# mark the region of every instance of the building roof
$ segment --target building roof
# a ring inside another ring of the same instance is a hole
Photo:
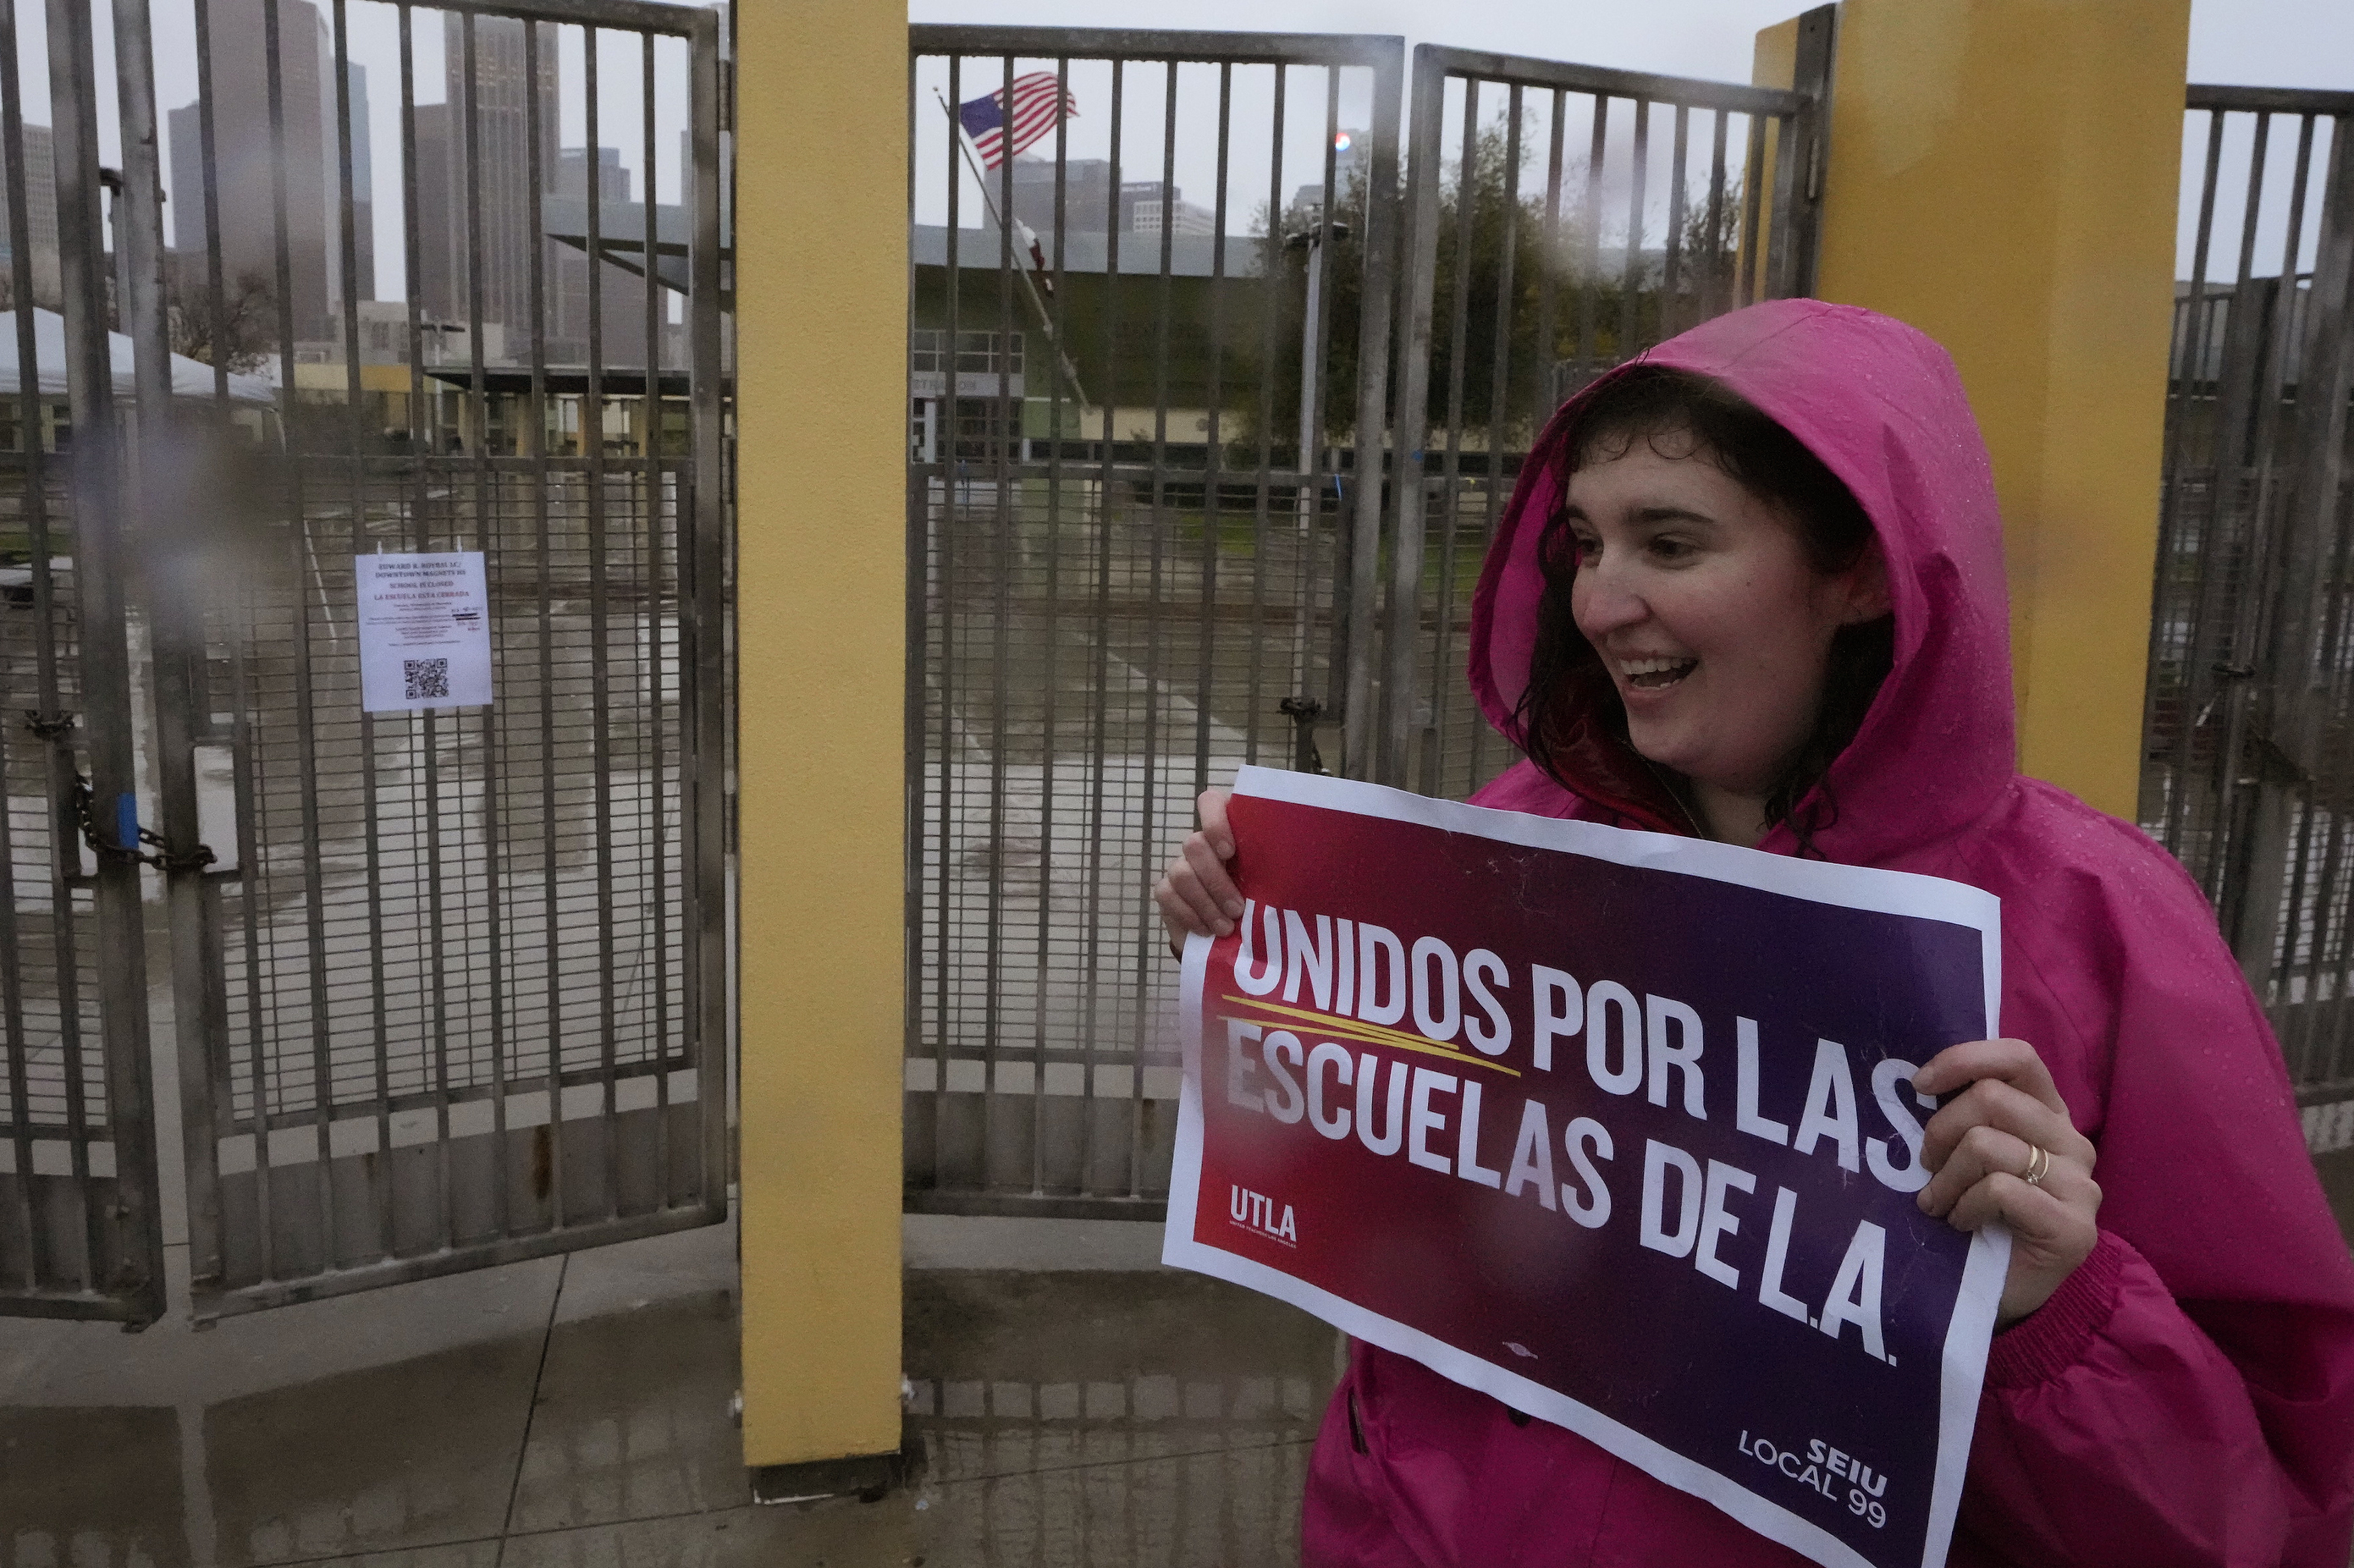
[[[644,397],[646,376],[642,366],[603,366],[599,379],[602,397],[617,404]],[[482,375],[485,393],[518,396],[529,395],[533,387],[533,372],[526,366],[488,366]],[[548,395],[586,395],[588,388],[588,370],[584,365],[544,366],[542,387]],[[426,365],[423,375],[439,384],[471,390],[474,378],[471,365]],[[665,368],[656,375],[656,393],[664,397],[683,397],[692,395],[692,377],[688,370]],[[723,382],[723,389],[732,389],[732,385]]]
[[[65,323],[58,313],[37,308],[32,311],[37,388],[45,397],[69,395]],[[210,399],[215,394],[215,370],[210,365],[174,353],[170,357],[174,397]],[[22,383],[15,311],[0,312],[0,396],[18,395]],[[135,397],[133,340],[122,333],[109,333],[112,396],[122,401]],[[228,378],[230,400],[240,403],[275,405],[276,390],[263,377],[232,373]]]
[[[1217,241],[1215,237],[1181,234],[1170,236],[1172,276],[1207,278],[1213,276]],[[1123,276],[1159,276],[1163,237],[1159,234],[1127,233],[1118,236],[1117,267]],[[960,227],[958,230],[959,269],[994,270],[1002,250],[1002,229],[994,223],[982,227]],[[1065,236],[1064,270],[1071,274],[1105,273],[1110,237],[1101,232],[1069,232]],[[1227,277],[1257,277],[1264,247],[1261,236],[1229,234],[1224,238],[1224,271]],[[949,229],[945,226],[916,224],[910,229],[911,261],[917,266],[946,267]],[[1040,246],[1053,264],[1052,235],[1040,233]],[[1017,229],[1015,251],[1018,260],[1027,252]]]
[[[645,208],[642,203],[602,198],[598,204],[599,253],[609,263],[638,276],[644,276]],[[681,294],[690,293],[690,246],[692,232],[686,209],[680,205],[657,203],[655,207],[654,267],[657,282]],[[588,205],[583,197],[543,197],[543,226],[547,237],[584,253],[588,249]],[[732,249],[723,233],[720,250],[722,310],[732,310]]]

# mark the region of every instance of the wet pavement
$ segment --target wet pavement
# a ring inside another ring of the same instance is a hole
[[[1310,1444],[1335,1372],[1337,1336],[1298,1312],[1219,1283],[1156,1267],[1157,1225],[909,1216],[906,1359],[918,1467],[908,1485],[879,1500],[756,1505],[729,1407],[738,1379],[732,1224],[228,1319],[196,1333],[178,1315],[135,1337],[107,1326],[0,1319],[0,1568],[213,1568],[350,1563],[377,1568],[727,1568],[733,1564],[1257,1564],[1297,1562],[1297,1507]]]

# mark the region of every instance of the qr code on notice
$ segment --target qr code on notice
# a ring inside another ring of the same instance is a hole
[[[406,686],[406,699],[410,701],[446,698],[450,695],[448,658],[403,660]]]

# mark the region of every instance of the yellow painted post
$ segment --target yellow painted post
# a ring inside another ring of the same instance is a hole
[[[736,218],[740,851],[740,1187],[745,1461],[758,1467],[888,1454],[900,1446],[900,1255],[903,937],[907,39],[904,8],[853,0],[762,0],[738,8]]]
[[[2006,523],[2022,768],[2130,821],[2137,800],[2161,461],[2190,0],[1846,0],[1840,7],[1825,175],[1818,295],[1889,313],[1935,336],[1954,355],[1988,442]],[[1787,86],[1793,22],[1758,35],[1756,80]]]

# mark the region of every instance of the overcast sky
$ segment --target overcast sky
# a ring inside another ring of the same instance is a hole
[[[1747,80],[1754,33],[1805,8],[1792,0],[1452,0],[1442,5],[1410,0],[1189,0],[1157,16],[1150,5],[1120,16],[1123,24],[1194,28],[1397,34],[1412,44],[1434,42],[1619,68]],[[2200,81],[2354,89],[2354,5],[2346,0],[2193,0],[2190,77]],[[1053,26],[1104,26],[1108,15],[1098,0],[911,0],[910,19],[920,22],[988,22]]]
[[[346,0],[350,57],[366,69],[376,191],[375,207],[378,297],[402,298],[403,217],[397,199],[400,138],[398,10],[385,0]],[[635,193],[642,188],[642,139],[639,48],[633,37],[600,34],[600,142],[620,150]],[[197,98],[193,0],[151,0],[158,104],[164,114]],[[677,201],[679,132],[685,125],[685,48],[679,40],[661,39],[656,50],[656,181],[659,201]],[[24,114],[28,122],[51,122],[43,6],[21,2],[16,5]],[[582,28],[551,28],[559,59],[561,144],[578,145],[586,140]],[[120,157],[112,71],[111,7],[97,0],[83,0],[91,6],[100,64],[99,116],[101,160],[117,164]],[[441,14],[419,6],[414,14],[415,76],[419,104],[444,100]],[[330,0],[317,0],[319,16],[331,16]]]
[[[1164,17],[1127,13],[1121,21],[1207,29],[1400,34],[1406,39],[1686,76],[1747,81],[1756,30],[1797,14],[1800,0],[1191,0]],[[2354,90],[2354,0],[2193,0],[2189,78],[2197,82]],[[1215,74],[1202,67],[1180,71],[1176,175],[1187,200],[1207,206],[1213,196]],[[1049,26],[1101,25],[1100,0],[910,0],[915,22],[991,22]],[[945,73],[928,66],[918,69],[917,217],[937,223],[945,216],[947,124],[929,101]],[[1159,175],[1162,79],[1158,68],[1128,75],[1122,172],[1132,180]],[[1279,185],[1288,191],[1318,176],[1308,171],[1320,154],[1321,87],[1296,71]],[[2296,138],[2273,138],[2258,227],[2257,273],[2276,272],[2290,181]],[[1071,157],[1102,157],[1108,150],[1108,72],[1075,63],[1070,82],[1080,110],[1069,131]],[[1266,204],[1269,150],[1236,143],[1228,203],[1238,230]],[[2216,209],[2234,222],[2243,198],[2253,116],[2229,122]],[[1234,86],[1236,123],[1265,123],[1272,88],[1238,69]],[[2179,272],[2189,275],[2199,191],[2190,183],[2178,218]],[[1365,72],[1343,74],[1340,125],[1364,125]],[[1666,210],[1665,174],[1655,150],[1650,172],[1653,244]],[[966,225],[979,220],[978,185],[966,177],[960,217]],[[2310,191],[2326,165],[2328,129],[2323,122],[2307,179]],[[2204,155],[2195,121],[2185,180],[2194,182]],[[959,94],[968,99],[999,85],[967,74]],[[1628,175],[1606,172],[1606,202],[1616,202]],[[2299,267],[2309,268],[2316,228],[2308,221]],[[1446,155],[1454,157],[1458,117],[1448,110]],[[1532,141],[1543,143],[1542,107],[1532,107]],[[1613,130],[1613,147],[1624,145],[1626,126]]]
[[[1410,44],[1428,41],[1673,74],[1746,80],[1755,30],[1796,13],[1800,0],[1190,0],[1159,16],[1140,7],[1119,21],[1214,29],[1403,34]],[[2193,0],[2190,77],[2194,80],[2354,89],[2354,0]],[[399,291],[399,207],[392,198],[399,146],[396,9],[379,0],[346,0],[354,57],[369,70],[370,118],[379,187],[376,213],[380,292],[390,298]],[[1043,26],[1101,26],[1107,18],[1101,0],[910,0],[913,21],[987,21]],[[1190,201],[1212,199],[1215,74],[1192,69],[1180,80],[1178,181]],[[195,98],[192,0],[154,0],[159,103],[167,110]],[[635,184],[641,161],[635,48],[608,34],[602,141],[619,146]],[[944,72],[921,75],[917,108],[918,149],[918,217],[938,220],[946,189],[947,124],[930,100]],[[677,200],[673,154],[684,116],[683,48],[665,42],[658,69],[657,182],[662,200]],[[1279,183],[1287,191],[1315,176],[1321,146],[1321,89],[1297,77]],[[1133,178],[1159,173],[1159,73],[1130,73],[1124,160]],[[49,120],[40,5],[17,5],[26,118]],[[1107,150],[1108,83],[1073,68],[1081,112],[1071,125],[1072,156],[1101,156]],[[1270,149],[1236,146],[1230,174],[1231,228],[1241,230],[1267,198]],[[562,141],[583,141],[579,29],[558,29],[565,85]],[[419,8],[417,26],[419,101],[442,98],[439,15]],[[1235,123],[1264,123],[1270,86],[1236,78]],[[1369,79],[1358,71],[1343,75],[1340,124],[1363,125]],[[117,159],[111,72],[101,70],[102,155]],[[90,1],[103,60],[111,46],[109,6]],[[2288,147],[2274,147],[2275,181],[2284,184]],[[960,95],[970,98],[996,84],[966,79]],[[963,220],[975,222],[974,189],[968,184]],[[748,0],[756,26],[758,6],[786,0]]]

